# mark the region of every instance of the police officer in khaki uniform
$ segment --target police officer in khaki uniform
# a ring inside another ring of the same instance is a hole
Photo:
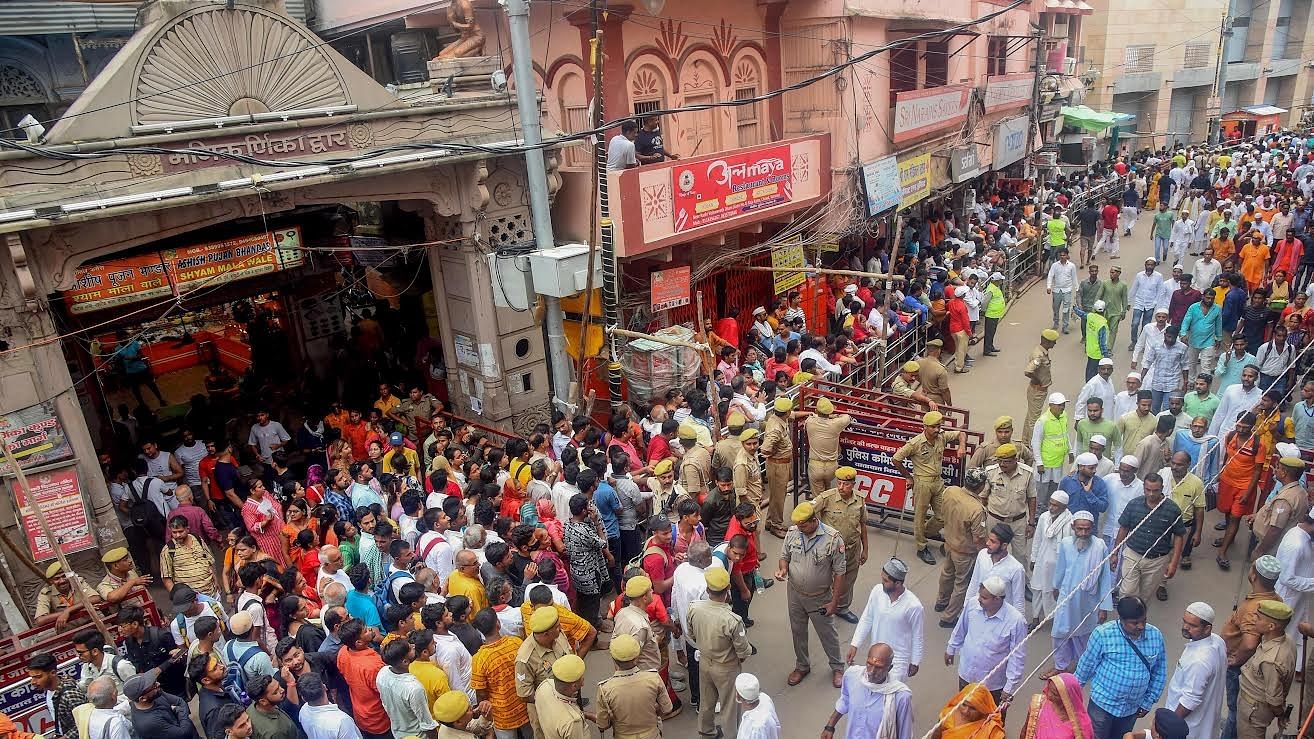
[[[740,441],[743,447],[733,465],[733,480],[735,489],[741,501],[751,502],[760,510],[765,507],[766,499],[758,455],[762,435],[756,429],[746,428],[740,433]]]
[[[937,338],[927,342],[926,349],[926,356],[919,361],[919,369],[918,376],[924,393],[929,401],[942,405],[952,405],[952,401],[948,373],[940,359],[943,349],[943,341]]]
[[[921,365],[917,360],[909,360],[902,365],[901,369],[894,379],[891,384],[891,393],[898,396],[908,398],[926,406],[931,410],[938,410],[938,405],[920,390],[922,386],[918,378],[920,373]]]
[[[595,716],[582,711],[578,704],[586,663],[579,657],[572,654],[558,659],[552,666],[553,679],[544,681],[536,690],[534,702],[537,708],[543,734],[546,739],[591,739],[592,733],[587,723],[597,720]]]
[[[1284,713],[1288,694],[1296,673],[1296,649],[1286,634],[1286,628],[1293,615],[1292,607],[1280,601],[1266,600],[1258,604],[1257,626],[1260,634],[1260,643],[1251,657],[1240,667],[1236,730],[1237,739],[1264,739],[1273,720],[1278,718],[1279,730],[1285,725]]]
[[[530,636],[522,642],[515,660],[515,677],[516,693],[527,705],[530,721],[535,737],[544,737],[538,719],[535,704],[536,691],[543,682],[550,679],[552,666],[558,658],[573,653],[559,626],[559,615],[555,608],[541,608],[533,612],[526,626]]]
[[[938,532],[943,522],[940,512],[942,507],[941,496],[944,486],[942,477],[943,455],[952,438],[942,432],[943,415],[938,411],[930,411],[923,416],[924,431],[906,442],[892,457],[893,464],[911,478],[914,497],[914,534],[919,558],[926,564],[934,566],[936,561],[927,544],[927,537]],[[954,456],[960,455],[965,441],[965,434],[960,430],[952,437],[958,444],[953,451]],[[926,515],[928,506],[933,514],[928,533]]]
[[[1275,554],[1278,545],[1287,531],[1304,518],[1310,509],[1307,491],[1300,483],[1307,465],[1300,457],[1284,457],[1273,468],[1274,474],[1281,486],[1276,495],[1262,506],[1253,518],[1252,530],[1258,542],[1251,556],[1252,560],[1266,554]]]
[[[1029,380],[1027,392],[1027,413],[1023,426],[1028,433],[1043,411],[1052,380],[1049,352],[1055,345],[1060,334],[1053,329],[1043,329],[1040,344],[1031,351],[1023,373]]]
[[[809,496],[814,496],[830,488],[832,479],[838,465],[840,449],[839,445],[840,435],[852,421],[852,416],[845,414],[834,415],[834,405],[830,399],[823,397],[817,401],[815,413],[808,416],[804,422],[804,431],[806,435],[808,447],[808,464]]]
[[[1034,534],[1037,518],[1036,505],[1036,478],[1035,469],[1018,461],[1019,452],[1014,444],[1008,443],[998,447],[995,453],[998,462],[986,469],[987,479],[984,504],[988,515],[987,527],[993,529],[997,524],[1012,530],[1011,554],[1022,564],[1024,571],[1029,572],[1030,540]]]
[[[774,402],[772,411],[766,419],[760,449],[766,465],[767,511],[766,529],[778,538],[783,538],[786,528],[783,524],[783,512],[786,489],[792,476],[794,456],[791,423],[793,416],[793,400],[787,397],[777,397]]]
[[[33,619],[38,626],[52,621],[61,627],[70,619],[71,609],[81,606],[81,600],[73,588],[78,588],[91,604],[103,602],[98,593],[77,574],[64,572],[62,565],[57,561],[49,565],[45,572],[48,584],[38,592]]]
[[[659,670],[661,666],[661,655],[655,630],[645,609],[654,597],[651,580],[645,576],[635,576],[626,581],[624,588],[625,607],[616,612],[613,622],[613,635],[627,634],[635,638],[642,648],[637,663],[641,669]]]
[[[612,676],[600,682],[597,691],[598,709],[596,722],[600,731],[604,732],[613,727],[615,739],[656,739],[661,736],[661,716],[670,713],[673,707],[659,673],[653,670],[641,670],[635,665],[642,647],[631,635],[621,635],[611,641],[609,651],[616,668]]]
[[[739,437],[747,424],[747,418],[739,411],[734,411],[728,414],[727,421],[728,434],[723,438],[717,441],[711,456],[711,469],[715,470],[723,467],[732,467],[742,448]]]
[[[984,443],[977,448],[968,461],[968,467],[978,467],[983,469],[996,463],[995,450],[1003,444],[1013,444],[1017,450],[1017,457],[1022,463],[1034,468],[1035,456],[1033,452],[1027,444],[1021,441],[1013,439],[1014,425],[1012,416],[1001,416],[994,420],[993,428],[995,433],[994,439]]]
[[[838,610],[836,615],[850,623],[856,624],[860,618],[850,611],[854,589],[861,565],[865,564],[869,555],[866,527],[865,501],[855,494],[856,469],[846,466],[836,469],[836,487],[826,491],[814,500],[814,513],[819,520],[835,529],[840,535],[845,545],[846,563],[842,592],[837,601]]]
[[[704,576],[709,598],[693,602],[689,607],[686,621],[690,635],[699,648],[700,705],[698,731],[701,737],[713,737],[718,735],[718,719],[724,736],[733,736],[737,734],[738,708],[734,697],[734,682],[741,670],[742,664],[754,651],[748,640],[743,622],[731,609],[729,602],[731,582],[727,569],[717,567],[705,569]],[[721,708],[719,715],[714,709],[719,701]]]
[[[834,616],[842,589],[846,560],[843,540],[835,529],[817,519],[813,502],[805,501],[794,508],[790,519],[794,525],[786,535],[775,577],[776,581],[787,581],[787,599],[791,633],[796,657],[796,666],[786,680],[790,686],[798,685],[810,672],[808,627],[809,621],[817,634],[832,670],[832,685],[837,688],[841,685],[845,663],[840,652]]]
[[[690,423],[683,423],[678,430],[679,443],[684,452],[679,462],[677,478],[685,493],[697,498],[708,492],[712,469],[710,452],[697,443],[697,430]]]
[[[967,589],[979,551],[985,546],[987,531],[985,510],[980,497],[986,489],[986,472],[980,468],[969,468],[964,475],[964,487],[946,486],[943,496],[944,536],[946,556],[939,582],[939,588],[934,610],[943,614],[939,626],[947,628],[954,626],[963,607]]]

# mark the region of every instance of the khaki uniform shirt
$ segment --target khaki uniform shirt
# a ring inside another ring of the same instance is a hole
[[[108,572],[96,587],[96,593],[107,602],[111,593],[121,587],[128,581],[139,576],[135,569],[131,569],[128,573],[126,578],[119,578]]]
[[[717,442],[711,456],[711,469],[713,470],[725,467],[732,467],[742,450],[742,444],[738,438],[726,437]]]
[[[1297,481],[1283,486],[1272,500],[1268,502],[1256,513],[1253,526],[1254,533],[1261,541],[1272,527],[1277,527],[1283,534],[1299,521],[1305,517],[1310,508],[1307,491]]]
[[[891,392],[896,395],[902,397],[911,397],[914,392],[920,391],[921,387],[921,382],[917,380],[909,381],[904,380],[902,374],[896,374],[891,386]]]
[[[515,659],[515,678],[517,695],[523,699],[533,697],[539,685],[552,679],[551,670],[553,663],[559,658],[572,653],[564,634],[560,634],[550,647],[544,647],[537,642],[532,633],[528,633],[520,647]]]
[[[947,404],[950,393],[948,372],[938,359],[927,357],[918,360],[920,365],[919,377],[924,393],[931,400],[939,404]]]
[[[840,414],[826,417],[813,414],[805,420],[804,427],[808,442],[808,451],[809,461],[835,462],[839,460],[840,447],[839,441],[841,433],[852,421],[852,416],[845,414]]]
[[[636,667],[623,671],[617,670],[612,677],[599,682],[597,694],[597,724],[600,732],[612,727],[615,739],[656,739],[661,736],[661,716],[671,711],[673,706],[659,673],[654,670],[640,670]]]
[[[914,476],[919,477],[940,477],[943,464],[943,455],[947,444],[948,436],[943,432],[936,437],[934,442],[927,439],[924,433],[919,434],[911,439],[896,451],[892,459],[897,463],[907,460],[911,463]]]
[[[845,574],[846,568],[845,546],[838,532],[832,527],[821,522],[812,538],[807,538],[797,526],[793,526],[787,531],[780,558],[787,563],[788,585],[804,597],[818,597],[830,593],[835,577]],[[695,639],[701,646],[702,642]]]
[[[999,460],[994,456],[1001,443],[996,440],[992,440],[979,446],[969,459],[968,468],[984,468],[996,464]],[[1017,457],[1021,463],[1034,468],[1035,464],[1035,455],[1029,445],[1018,440],[1009,441],[1017,448],[1018,453]]]
[[[697,600],[689,606],[686,621],[692,640],[698,645],[703,661],[721,665],[737,666],[751,654],[752,650],[743,622],[732,610],[729,604],[710,600]]]
[[[71,590],[67,596],[61,596],[53,584],[47,584],[38,592],[34,614],[34,618],[39,618],[46,615],[66,609],[79,603],[79,599]],[[72,588],[80,588],[83,594],[89,598],[99,595],[79,576],[75,574],[66,574]]]
[[[1276,637],[1261,641],[1254,654],[1241,666],[1239,680],[1241,695],[1255,703],[1275,707],[1284,706],[1293,680],[1296,667],[1295,647],[1283,632]]]
[[[1052,384],[1049,351],[1042,346],[1037,346],[1031,352],[1023,373],[1030,379],[1032,384],[1047,388]]]
[[[630,604],[617,612],[614,618],[613,637],[623,634],[630,634],[641,644],[641,650],[636,666],[641,669],[661,669],[660,651],[657,636],[645,611]]]
[[[979,542],[983,541],[987,534],[985,508],[976,496],[966,489],[959,486],[947,486],[943,492],[942,507],[942,516],[944,520],[943,535],[947,549],[957,554],[974,556],[980,549]]]
[[[862,550],[862,542],[866,534],[866,514],[864,501],[856,492],[846,501],[836,487],[824,492],[814,500],[814,511],[818,519],[836,530],[844,541],[849,567],[854,566]]]
[[[769,461],[778,462],[792,462],[793,446],[788,418],[789,414],[783,417],[773,411],[767,417],[760,450],[762,455]]]
[[[1282,598],[1274,592],[1252,592],[1243,598],[1218,633],[1225,642],[1230,663],[1241,646],[1242,636],[1246,634],[1256,634],[1259,616],[1257,611],[1259,603],[1265,600],[1273,600],[1282,602]]]
[[[540,685],[536,691],[534,702],[543,734],[546,739],[591,739],[591,731],[585,718],[574,697],[562,696],[556,689],[555,680],[549,680]]]
[[[756,455],[750,456],[742,449],[733,466],[733,480],[736,492],[741,499],[746,499],[751,502],[759,503],[765,499],[762,476],[762,471]]]
[[[998,465],[992,465],[986,469],[987,479],[985,507],[988,513],[996,518],[1011,522],[1029,513],[1028,501],[1036,499],[1035,470],[1029,466],[1019,463],[1011,475],[1007,473]]]
[[[686,492],[692,495],[708,491],[711,467],[711,460],[708,451],[698,444],[691,448],[686,450],[679,464],[679,481]]]

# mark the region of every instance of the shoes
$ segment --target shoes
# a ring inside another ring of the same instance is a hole
[[[860,618],[849,610],[845,610],[836,614],[838,617],[851,624],[856,624],[859,622]]]
[[[785,536],[785,531],[777,527],[768,527],[767,532],[779,539],[783,539]],[[764,559],[766,555],[762,555]]]
[[[1226,530],[1227,526],[1226,520],[1224,520],[1219,522],[1214,525],[1214,531],[1222,531]]]
[[[774,586],[775,582],[774,578],[764,578],[760,586],[763,590],[768,589]]]
[[[1156,597],[1158,601],[1165,602],[1168,600],[1169,595],[1165,585],[1160,585],[1156,591]]]
[[[1183,557],[1180,562],[1180,568],[1188,571],[1192,569],[1192,563],[1190,557]]]
[[[926,564],[932,566],[934,566],[938,563],[929,548],[922,548],[917,553],[917,557]]]
[[[795,686],[802,682],[810,673],[810,669],[796,669],[791,672],[787,678],[787,684],[790,686]]]
[[[843,674],[844,674],[842,670],[833,670],[832,679],[832,683],[833,687],[838,689],[842,686],[843,678]]]
[[[943,619],[938,622],[938,625],[942,628],[946,628],[951,629],[955,627],[958,620],[958,618],[956,617],[952,619]]]
[[[934,611],[938,613],[943,612],[947,607],[948,603],[940,603],[938,602],[934,604]]]
[[[750,618],[745,618],[744,623],[745,627],[751,627],[755,625],[755,621]]]

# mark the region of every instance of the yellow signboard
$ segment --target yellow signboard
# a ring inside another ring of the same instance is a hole
[[[805,259],[804,250],[802,244],[796,244],[774,248],[772,252],[772,266],[776,268],[788,267],[793,268],[800,268],[805,266]],[[805,283],[806,274],[802,272],[773,272],[774,294],[780,295]]]
[[[927,153],[906,159],[900,158],[897,163],[900,187],[900,207],[906,208],[928,197],[932,193],[931,170],[932,153]]]

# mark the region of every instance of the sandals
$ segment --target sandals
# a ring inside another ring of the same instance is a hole
[[[1216,557],[1216,563],[1222,571],[1230,571],[1231,565],[1230,560],[1224,558],[1220,557]]]

